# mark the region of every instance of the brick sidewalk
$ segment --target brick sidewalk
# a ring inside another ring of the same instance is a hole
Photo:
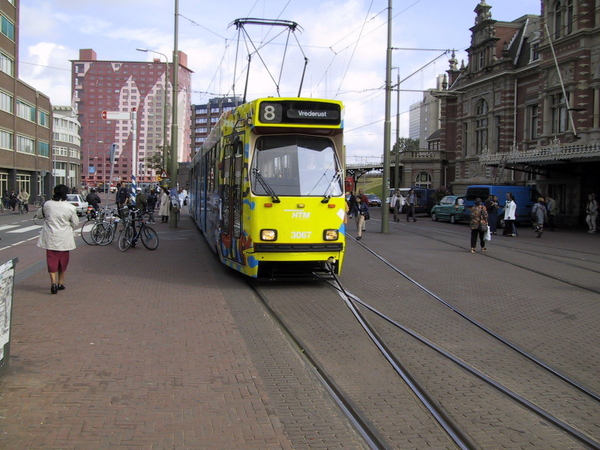
[[[178,229],[170,229],[165,225],[155,224],[161,240],[159,248],[152,252],[140,246],[122,254],[115,243],[106,247],[93,247],[82,244],[72,254],[64,291],[51,295],[45,266],[15,285],[10,364],[0,382],[0,448],[13,449],[173,449],[279,449],[293,448],[269,406],[270,402],[226,303],[223,290],[215,280],[213,271],[216,259],[188,218],[183,218]],[[226,289],[243,289],[243,283],[234,283]]]

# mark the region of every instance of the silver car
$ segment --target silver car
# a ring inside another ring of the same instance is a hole
[[[82,216],[87,213],[88,204],[80,194],[67,194],[67,201],[72,204],[76,207],[77,214],[78,216]]]

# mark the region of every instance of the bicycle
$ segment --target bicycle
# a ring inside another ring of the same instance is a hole
[[[106,217],[101,221],[96,223],[91,230],[91,239],[98,245],[103,246],[112,243],[116,234],[116,230],[119,222],[120,222],[120,218],[114,214],[114,211],[111,211],[111,215]]]
[[[155,230],[147,224],[140,210],[131,210],[129,214],[125,216],[122,230],[120,232],[118,240],[119,250],[123,252],[136,245],[139,239],[145,247],[150,250],[155,250],[159,244],[159,239]],[[139,228],[136,228],[136,222],[140,223]]]
[[[41,194],[42,195],[38,195],[36,199],[33,203],[33,205],[39,208],[40,207],[45,203],[45,195]]]
[[[81,236],[84,242],[89,245],[105,245],[109,244],[113,241],[116,230],[116,225],[119,220],[115,215],[114,210],[107,206],[105,206],[98,211],[95,218],[87,221],[81,226]],[[105,223],[110,222],[111,231],[107,230],[103,228],[110,228]],[[112,231],[112,235],[107,234]]]

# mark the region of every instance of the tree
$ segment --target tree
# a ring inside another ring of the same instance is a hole
[[[395,153],[398,148],[400,152],[419,151],[419,139],[403,138],[399,138],[398,142],[394,146],[391,153]]]
[[[167,171],[167,167],[164,166],[164,151],[166,148],[167,161],[167,165],[170,160],[170,156],[171,152],[169,144],[165,147],[161,146],[157,146],[157,151],[150,155],[145,157],[144,161],[147,167],[154,170],[159,173],[164,170]]]

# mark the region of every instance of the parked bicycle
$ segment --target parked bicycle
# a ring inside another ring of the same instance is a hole
[[[45,203],[45,195],[43,194],[37,196],[35,202],[34,200],[33,205],[39,208],[40,207]]]
[[[155,230],[147,224],[140,210],[135,209],[124,215],[123,228],[120,232],[118,240],[119,249],[124,252],[137,244],[139,239],[145,247],[150,250],[155,250],[159,244],[159,239]],[[136,223],[140,224],[136,227]]]
[[[98,211],[94,218],[87,221],[81,226],[81,238],[89,245],[108,245],[113,241],[116,233],[116,229],[120,219],[115,210],[107,206],[105,206]]]

